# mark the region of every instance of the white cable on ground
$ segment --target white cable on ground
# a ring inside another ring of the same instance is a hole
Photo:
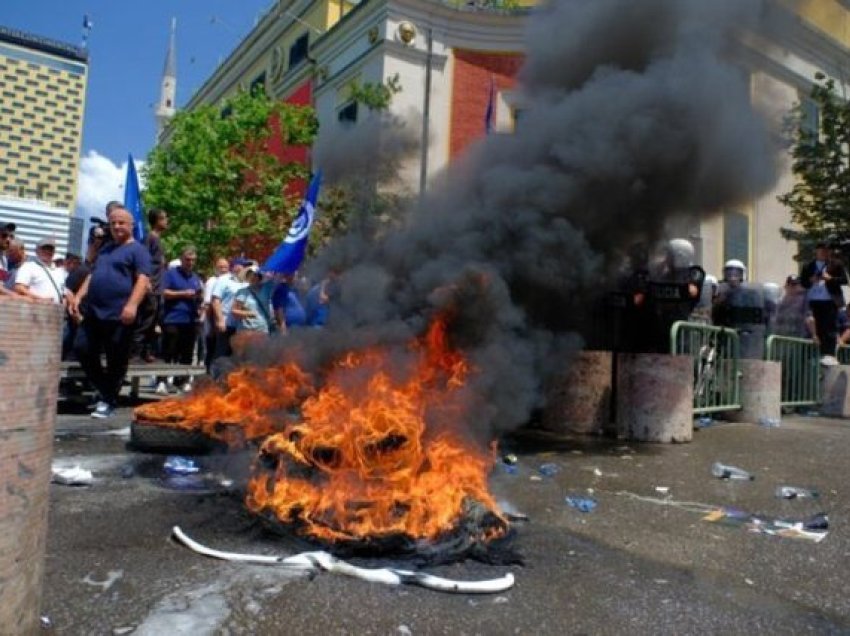
[[[363,580],[390,585],[411,584],[438,591],[467,594],[486,594],[502,592],[511,588],[515,581],[513,575],[509,573],[500,578],[481,581],[458,581],[417,572],[393,568],[361,568],[343,561],[324,551],[306,552],[287,557],[246,554],[221,551],[204,546],[186,535],[179,526],[175,526],[172,532],[175,539],[198,554],[226,561],[279,566],[310,571],[325,571],[349,576]]]

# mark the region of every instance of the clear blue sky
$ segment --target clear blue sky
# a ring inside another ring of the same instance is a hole
[[[120,166],[129,152],[142,161],[153,144],[155,132],[154,105],[158,99],[161,76],[165,58],[171,17],[177,17],[177,103],[181,107],[250,29],[258,15],[274,3],[270,0],[145,0],[138,2],[119,0],[0,0],[0,24],[75,44],[81,43],[83,15],[88,14],[95,25],[89,37],[90,67],[82,153],[95,151]]]

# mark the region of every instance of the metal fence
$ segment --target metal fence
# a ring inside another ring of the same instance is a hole
[[[781,401],[782,406],[801,406],[814,405],[820,402],[821,385],[820,380],[820,357],[819,348],[813,340],[778,336],[769,336],[766,343],[765,359],[780,362],[782,367],[781,374],[782,378]]]
[[[837,349],[837,353],[836,357],[841,365],[850,365],[850,346],[844,345],[839,345]]]
[[[737,410],[741,408],[739,363],[740,355],[740,345],[737,332],[732,329],[679,321],[671,327],[671,354],[676,355],[689,355],[693,357],[694,373],[694,414],[700,414]]]

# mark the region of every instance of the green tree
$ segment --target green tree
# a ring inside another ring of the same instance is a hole
[[[792,190],[778,197],[779,201],[789,208],[795,228],[781,230],[786,239],[800,241],[805,248],[820,240],[850,241],[850,106],[845,98],[836,91],[835,81],[818,72],[809,105],[797,104],[792,113],[792,170],[797,179]],[[812,108],[813,104],[817,109],[817,117]]]
[[[244,252],[250,256],[260,257],[272,250],[285,233],[297,209],[300,195],[292,185],[309,177],[309,167],[297,162],[284,162],[270,151],[270,141],[278,134],[285,145],[311,145],[316,135],[319,123],[312,108],[292,105],[271,99],[262,91],[239,93],[218,106],[204,106],[178,113],[171,124],[166,142],[159,145],[149,154],[144,170],[146,186],[144,196],[146,207],[162,207],[170,213],[170,228],[163,240],[168,254],[175,254],[181,245],[192,244],[198,248],[199,261],[206,265],[216,256]]]

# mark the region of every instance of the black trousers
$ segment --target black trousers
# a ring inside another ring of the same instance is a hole
[[[825,355],[834,356],[836,352],[837,340],[837,322],[838,308],[833,300],[815,300],[809,302],[809,306],[812,312],[815,323],[816,332],[820,342],[821,355]]]
[[[157,335],[156,328],[159,322],[160,311],[162,303],[159,296],[152,293],[147,293],[139,305],[133,334],[131,355],[138,356],[154,355],[157,349],[156,344]]]
[[[101,395],[104,401],[115,407],[127,369],[133,332],[133,325],[127,326],[116,320],[101,320],[93,316],[87,316],[77,330],[74,346],[75,353],[87,378]],[[102,366],[101,357],[104,353],[106,358],[106,367]]]
[[[185,324],[167,324],[163,326],[163,357],[166,363],[171,363],[185,365],[189,365],[193,363],[194,350],[196,339],[196,325],[193,323]],[[186,380],[184,378],[179,378],[175,377],[175,382],[179,384]]]

